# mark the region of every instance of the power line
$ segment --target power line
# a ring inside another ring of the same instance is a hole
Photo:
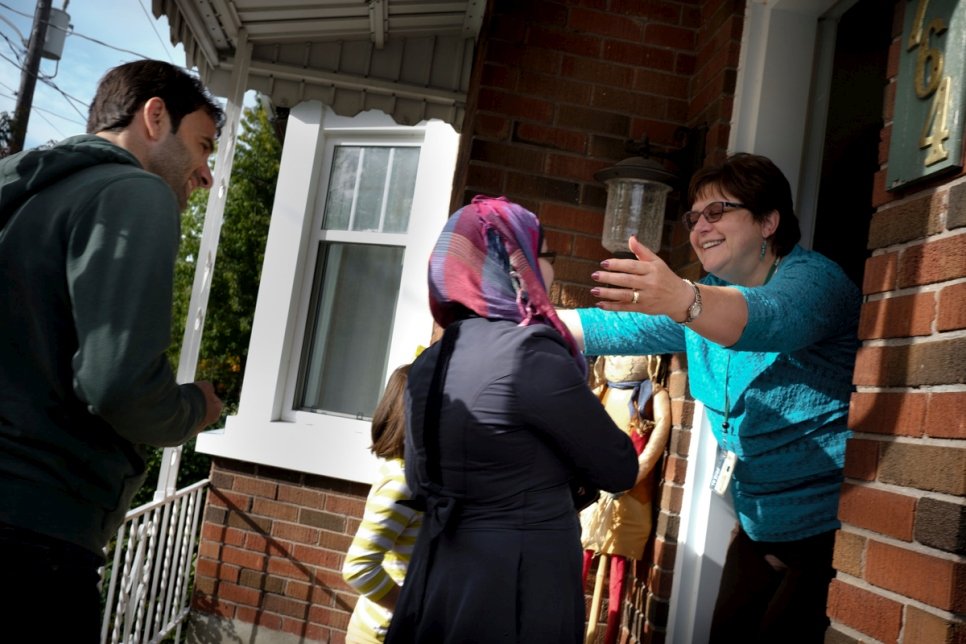
[[[174,64],[174,61],[168,48],[157,29],[156,24],[157,21],[152,18],[142,0],[138,3],[141,8],[151,27],[158,39],[172,64]]]
[[[55,111],[33,105],[31,110],[36,110],[40,112],[46,113],[66,121],[70,123],[84,127],[86,127],[86,123],[78,121]],[[0,92],[0,97],[8,98],[12,100],[16,100],[16,95],[7,94]],[[5,87],[15,94],[16,90],[3,83],[0,83],[4,87]]]
[[[80,103],[83,107],[88,107],[82,100],[68,94],[57,86],[49,77],[45,77],[42,75],[38,78],[59,93],[66,99],[68,103],[81,118],[87,118],[75,105],[74,102]]]
[[[41,81],[48,84],[63,95],[66,98],[86,108],[88,103],[83,99],[81,99],[67,93],[54,84],[53,79],[55,77],[41,73],[37,76]]]
[[[71,31],[67,34],[77,36],[103,46],[120,52],[131,54],[145,60],[150,59],[150,57],[138,52],[114,46],[92,37],[87,36],[76,31]]]
[[[18,10],[0,1],[0,6],[9,10],[14,13],[31,19],[34,17],[33,14],[29,14]]]
[[[36,111],[38,116],[50,125],[57,133],[61,139],[66,138],[65,134],[45,116],[42,112],[45,112],[76,124],[77,122],[46,109],[37,107],[35,104],[32,108],[32,111]],[[16,101],[16,96],[11,95],[0,92],[0,97],[8,98],[12,100]],[[0,84],[15,92],[8,86],[2,83]]]
[[[66,138],[66,135],[43,114],[42,111],[38,111],[37,115],[46,122],[58,133],[61,139]]]
[[[14,60],[8,57],[2,53],[0,53],[0,57],[13,65],[20,71],[23,72],[22,62]]]
[[[69,36],[73,35],[106,48],[142,59],[148,59],[152,58],[139,52],[116,46],[96,38],[75,31],[72,24],[66,28],[56,24],[52,24],[50,20],[40,21],[49,28],[55,28]],[[85,101],[69,94],[63,90],[52,80],[53,76],[46,75],[38,69],[32,75],[60,94],[84,122],[79,124],[86,127],[87,116],[76,105],[82,106],[86,110],[88,106]],[[5,34],[0,31],[0,36],[6,41],[16,61],[0,52],[0,59],[8,62],[23,74],[25,64],[23,58],[23,52],[19,51],[15,43]],[[142,0],[138,0],[138,4],[147,19],[167,56],[173,64],[182,67],[173,61],[169,46],[165,44],[156,25],[156,21],[152,19]],[[18,15],[35,21],[37,16],[16,9],[1,0],[0,7]],[[34,110],[43,111],[73,123],[79,123],[59,113],[34,106]],[[17,32],[16,25],[0,14],[0,20],[6,22]],[[46,117],[40,116],[57,131],[61,132]],[[15,98],[20,93],[5,85],[9,89],[14,92]]]
[[[17,33],[20,38],[22,44],[26,47],[26,39],[23,35],[19,30],[15,23],[10,20],[4,16],[0,16],[0,20],[5,22]]]
[[[14,42],[4,33],[0,32],[0,36],[7,42],[13,54],[19,59],[22,53],[22,50],[18,48]]]
[[[138,52],[118,47],[97,39],[78,32],[72,29],[69,30],[46,21],[47,26],[56,29],[63,31],[68,35],[73,35],[111,49],[124,53],[133,55],[143,59],[150,59],[150,57]],[[33,15],[25,13],[15,9],[0,1],[0,6],[12,12],[22,16],[33,19]]]
[[[65,134],[43,114],[45,112],[76,124],[77,122],[62,116],[54,112],[35,106],[32,106],[32,111],[36,111],[38,116],[50,125],[57,133],[61,139],[66,138]],[[0,97],[10,98],[8,99],[16,100],[15,96],[10,95],[0,92]]]
[[[71,107],[81,118],[86,120],[87,117],[76,107],[75,102],[86,108],[87,104],[81,99],[71,96],[61,89],[47,76],[41,73],[37,75],[37,79],[49,86],[63,96]],[[24,71],[21,63],[13,60],[0,52],[0,58],[12,64],[21,71]]]

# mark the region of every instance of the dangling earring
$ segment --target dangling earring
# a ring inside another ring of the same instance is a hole
[[[767,247],[767,240],[763,238],[760,248],[760,261],[765,259]]]

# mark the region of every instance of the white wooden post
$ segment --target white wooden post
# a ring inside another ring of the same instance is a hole
[[[231,93],[227,98],[226,121],[219,139],[212,186],[209,193],[202,238],[196,262],[196,269],[177,373],[178,383],[193,382],[195,377],[212,277],[228,191],[238,129],[240,123],[251,55],[251,49],[246,30],[239,29],[231,79]],[[174,495],[182,447],[164,449],[161,467],[154,499],[161,500]]]

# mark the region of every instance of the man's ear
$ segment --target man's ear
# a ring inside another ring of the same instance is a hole
[[[163,100],[158,97],[153,97],[147,100],[141,110],[141,116],[148,138],[153,141],[160,140],[166,133],[170,126],[170,118]]]

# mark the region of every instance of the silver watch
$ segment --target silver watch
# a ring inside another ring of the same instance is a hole
[[[693,281],[686,279],[682,280],[691,287],[694,293],[694,300],[687,310],[687,317],[681,324],[689,324],[698,318],[702,311],[702,301],[700,291],[697,285]]]

